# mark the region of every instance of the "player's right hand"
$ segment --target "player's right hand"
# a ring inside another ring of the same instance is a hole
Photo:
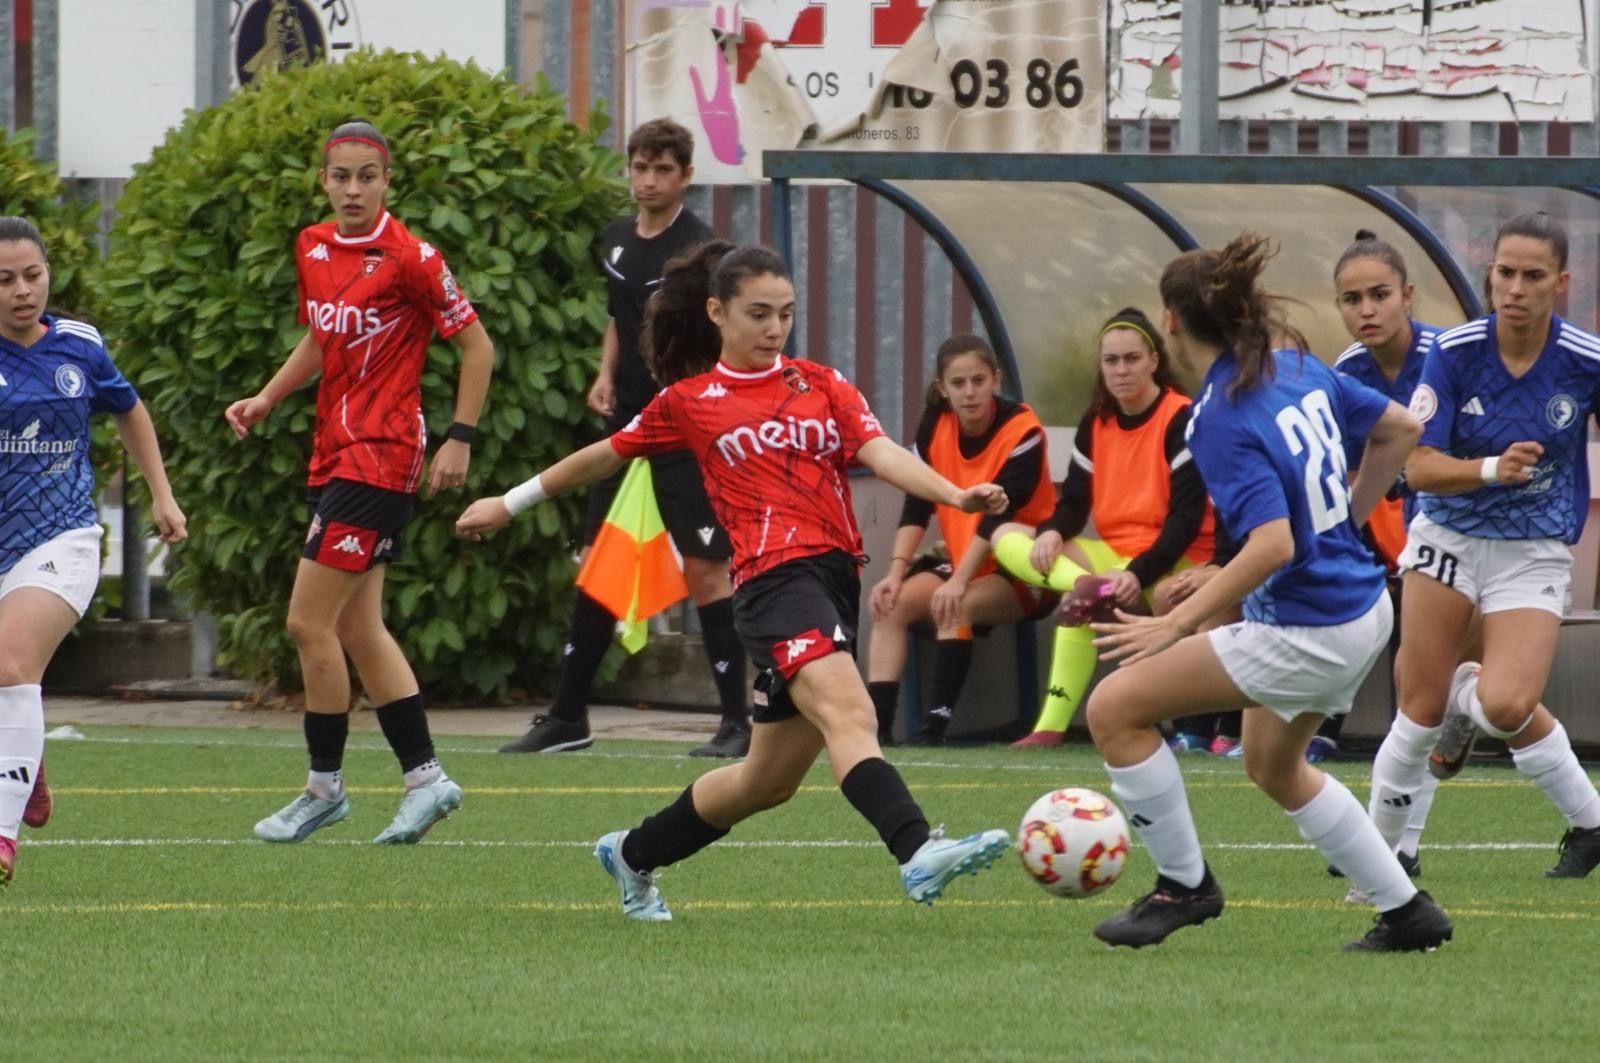
[[[613,379],[607,374],[602,372],[596,379],[587,396],[586,400],[588,407],[603,416],[610,417],[614,411],[615,405],[615,389]]]
[[[1052,530],[1046,530],[1038,534],[1030,551],[1029,560],[1034,569],[1042,575],[1048,576],[1052,570],[1056,561],[1063,554],[1064,540],[1060,533]]]
[[[1523,484],[1532,480],[1532,470],[1544,452],[1543,445],[1534,441],[1522,441],[1511,444],[1501,456],[1497,466],[1497,475],[1499,482],[1506,484]]]
[[[870,608],[874,621],[881,621],[890,614],[897,602],[903,581],[891,575],[881,580],[873,587],[870,597]]]
[[[247,399],[239,400],[231,404],[225,412],[225,419],[238,439],[243,439],[251,427],[265,418],[272,408],[271,403],[258,395]]]
[[[484,534],[507,526],[512,521],[512,515],[506,505],[503,496],[492,496],[479,499],[472,503],[456,521],[455,530],[458,537],[472,541],[481,541]]]

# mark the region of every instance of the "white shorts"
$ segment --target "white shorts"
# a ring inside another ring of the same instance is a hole
[[[1573,559],[1570,547],[1558,539],[1502,540],[1467,536],[1436,523],[1420,513],[1411,521],[1407,544],[1397,563],[1403,571],[1417,571],[1461,593],[1485,614],[1515,609],[1542,609],[1563,618],[1568,610]]]
[[[1263,706],[1287,722],[1302,714],[1341,715],[1350,711],[1358,689],[1389,640],[1394,621],[1393,606],[1385,590],[1366,614],[1346,623],[1329,626],[1275,625],[1246,620],[1209,631],[1210,642],[1230,680],[1255,704]]]
[[[103,534],[103,528],[97,524],[90,527],[67,531],[41,544],[23,556],[0,580],[0,598],[24,587],[45,589],[66,601],[81,617],[87,610],[94,596],[101,568],[100,540]]]

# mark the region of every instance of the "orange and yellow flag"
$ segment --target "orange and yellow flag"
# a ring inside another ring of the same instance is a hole
[[[646,458],[633,458],[605,520],[577,576],[576,585],[620,620],[622,646],[634,654],[647,642],[646,619],[688,596],[681,564],[662,521],[654,495],[650,464]]]

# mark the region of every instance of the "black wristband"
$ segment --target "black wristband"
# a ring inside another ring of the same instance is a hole
[[[475,441],[476,427],[460,422],[453,422],[445,434],[447,439],[461,442],[470,445]]]

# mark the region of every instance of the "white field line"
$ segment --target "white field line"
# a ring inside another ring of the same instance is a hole
[[[268,844],[250,838],[214,838],[192,837],[154,838],[42,838],[30,833],[23,843],[28,850],[41,847],[84,848],[247,847],[269,848]],[[868,849],[881,847],[881,842],[862,839],[773,839],[769,840],[724,840],[716,843],[716,849]],[[430,838],[425,843],[427,848],[464,848],[593,849],[594,840],[522,840],[446,839]],[[1552,843],[1547,840],[1534,842],[1429,843],[1423,850],[1429,852],[1526,851],[1553,849]],[[1203,843],[1203,848],[1211,850],[1278,852],[1315,852],[1312,846],[1302,843],[1243,842]],[[371,842],[352,839],[324,839],[299,842],[301,847],[371,846]]]

